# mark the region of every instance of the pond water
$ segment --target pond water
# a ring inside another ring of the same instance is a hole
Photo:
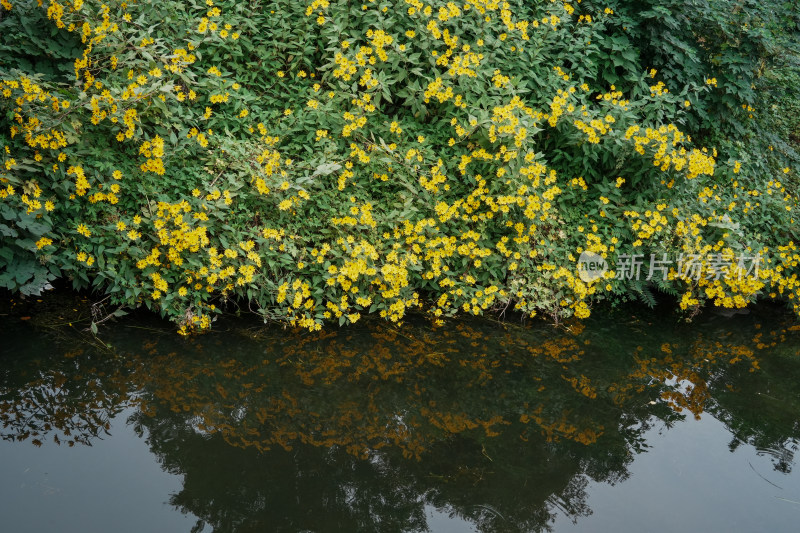
[[[800,481],[795,462],[800,426],[800,325],[780,310],[763,307],[745,316],[700,315],[690,325],[667,313],[611,314],[559,327],[458,319],[438,328],[414,319],[402,327],[371,319],[352,327],[309,333],[263,327],[244,318],[221,321],[209,335],[183,339],[152,317],[127,318],[101,329],[98,340],[73,328],[52,327],[65,319],[52,310],[27,318],[11,311],[0,318],[0,509],[3,532],[279,532],[795,531],[800,517]]]

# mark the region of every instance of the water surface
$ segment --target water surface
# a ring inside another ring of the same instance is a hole
[[[98,340],[73,328],[47,327],[66,320],[50,309],[23,321],[17,312],[0,318],[4,343],[0,360],[0,506],[6,531],[325,532],[687,531],[793,531],[800,516],[800,477],[794,471],[800,425],[800,327],[779,309],[763,308],[748,315],[729,318],[708,313],[688,325],[672,315],[640,313],[640,318],[618,313],[561,327],[462,320],[437,328],[420,319],[400,327],[379,321],[313,333],[268,328],[243,318],[223,321],[209,334],[184,340],[152,317],[125,319],[101,330]]]

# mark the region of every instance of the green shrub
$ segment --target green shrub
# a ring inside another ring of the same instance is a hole
[[[39,61],[2,61],[0,88],[5,124],[0,256],[7,259],[0,282],[13,289],[41,287],[54,276],[69,276],[77,287],[96,286],[109,293],[117,304],[155,308],[179,324],[182,332],[208,328],[221,300],[239,299],[269,318],[314,329],[329,319],[343,325],[371,312],[399,322],[410,308],[423,308],[436,317],[510,309],[553,317],[588,316],[592,302],[651,298],[651,288],[673,293],[688,310],[707,300],[724,307],[742,307],[764,294],[796,301],[797,250],[794,217],[798,198],[786,185],[796,174],[789,143],[776,141],[762,153],[754,136],[767,127],[779,140],[775,113],[758,113],[760,92],[752,87],[788,48],[780,48],[789,22],[766,9],[750,29],[729,29],[738,19],[720,7],[705,18],[691,15],[704,3],[499,2],[492,0],[424,3],[418,0],[351,2],[315,0],[306,4],[286,1],[42,2],[3,0],[5,52],[30,38],[34,57],[64,41],[80,39],[82,50],[51,57],[57,66],[44,73]],[[666,280],[629,279],[616,269],[631,254],[642,254],[647,274],[651,255],[694,256],[704,271],[698,280],[673,265]],[[602,279],[582,280],[576,262],[585,250],[603,256],[612,267]],[[758,275],[741,275],[739,257],[762,254]],[[55,30],[49,38],[29,24],[44,12]],[[75,56],[71,71],[65,76],[62,59]],[[723,267],[732,277],[715,276]]]

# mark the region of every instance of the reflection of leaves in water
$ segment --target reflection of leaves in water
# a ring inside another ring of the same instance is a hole
[[[535,344],[495,331],[490,334],[461,325],[453,331],[417,330],[414,337],[384,328],[362,329],[341,339],[333,332],[259,341],[258,350],[273,355],[268,359],[239,355],[214,361],[158,355],[147,362],[148,371],[136,375],[137,386],[148,393],[144,397],[175,413],[186,412],[190,423],[203,433],[220,433],[229,444],[263,450],[276,446],[289,450],[297,442],[326,447],[339,446],[360,457],[369,450],[392,446],[400,448],[405,456],[419,458],[431,441],[466,432],[494,437],[510,424],[531,423],[550,440],[569,439],[588,444],[595,441],[604,429],[592,416],[598,414],[591,400],[597,397],[596,389],[585,375],[575,372],[571,366],[584,353],[573,338],[551,338]],[[153,402],[142,406],[148,414],[156,408]],[[522,429],[521,438],[530,438],[531,429]],[[212,353],[215,347],[202,347]]]
[[[118,361],[103,360],[106,354],[93,356],[80,349],[65,354],[55,361],[43,361],[38,359],[19,361],[14,374],[8,374],[0,385],[0,437],[4,440],[30,440],[34,445],[41,446],[45,438],[50,439],[56,444],[64,443],[70,446],[77,444],[90,445],[92,440],[108,433],[111,419],[124,408],[128,398],[124,377],[127,365],[120,365]]]
[[[619,401],[627,401],[626,393],[635,390],[638,394],[644,390],[643,381],[648,381],[650,389],[660,391],[660,397],[677,413],[687,409],[698,420],[705,411],[723,422],[735,436],[729,450],[733,451],[744,441],[757,448],[761,454],[770,456],[777,471],[787,473],[791,471],[797,446],[796,436],[800,431],[800,397],[796,385],[800,379],[800,367],[798,363],[798,337],[800,326],[779,327],[766,332],[756,323],[754,334],[752,322],[739,331],[728,321],[720,327],[697,332],[685,342],[663,343],[659,349],[646,351],[640,345],[636,353],[636,368],[614,388],[620,394]],[[668,414],[662,418],[668,423],[673,417]]]
[[[588,514],[584,482],[579,474],[580,465],[562,450],[540,441],[534,445],[514,440],[491,452],[495,462],[489,463],[474,442],[459,438],[433,445],[419,460],[407,461],[397,449],[389,448],[371,454],[367,460],[358,458],[338,447],[327,449],[298,444],[290,452],[279,448],[262,452],[252,448],[230,447],[219,434],[207,437],[197,434],[180,421],[180,416],[174,414],[164,417],[142,417],[141,423],[147,425],[151,447],[167,470],[184,475],[183,489],[172,497],[171,503],[183,511],[193,513],[218,531],[425,531],[425,506],[449,509],[456,515],[476,524],[481,531],[539,531],[552,521],[554,508],[549,498],[562,502],[562,507],[577,517]]]
[[[749,336],[726,325],[686,333],[645,327],[638,323],[593,328],[576,325],[570,331],[491,327],[481,322],[452,322],[444,330],[418,326],[400,331],[368,321],[362,326],[313,334],[247,330],[182,340],[168,334],[143,343],[140,336],[114,331],[113,345],[122,347],[120,356],[81,354],[34,364],[17,358],[14,369],[0,374],[0,411],[4,438],[42,440],[47,434],[87,443],[102,433],[108,419],[128,405],[137,407],[130,419],[137,433],[145,438],[165,469],[184,477],[183,489],[172,497],[172,504],[218,531],[295,530],[358,531],[424,531],[426,505],[441,509],[471,522],[481,531],[525,531],[546,529],[558,512],[575,519],[590,514],[585,488],[589,480],[617,483],[627,478],[633,455],[647,449],[644,434],[656,424],[671,425],[682,417],[678,409],[699,416],[707,412],[724,421],[739,442],[747,442],[774,456],[777,470],[790,471],[799,432],[796,353],[771,358],[783,345],[797,346],[797,337],[780,330]]]

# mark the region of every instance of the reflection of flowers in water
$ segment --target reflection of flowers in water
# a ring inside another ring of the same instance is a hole
[[[610,400],[622,407],[639,395],[653,393],[679,413],[684,408],[699,417],[712,397],[708,383],[730,366],[747,365],[751,373],[760,367],[755,350],[774,345],[757,333],[750,346],[696,338],[686,350],[680,343],[663,343],[654,355],[638,347],[626,376],[595,378],[584,360],[587,340],[581,323],[560,333],[535,334],[518,329],[504,331],[456,322],[454,328],[398,330],[375,323],[356,330],[293,334],[290,339],[262,335],[258,340],[258,358],[243,348],[236,358],[160,356],[157,342],[146,342],[143,351],[153,357],[126,356],[125,369],[115,359],[103,359],[107,367],[100,376],[87,374],[97,362],[67,353],[71,366],[40,375],[17,392],[18,402],[4,402],[0,415],[7,428],[26,420],[22,413],[31,411],[29,427],[18,430],[14,438],[37,438],[40,433],[63,427],[82,443],[106,428],[109,417],[134,401],[144,415],[155,416],[162,409],[189,415],[193,429],[207,435],[220,433],[229,444],[265,450],[275,445],[289,450],[297,442],[326,447],[339,446],[360,457],[369,450],[392,446],[400,448],[407,457],[419,457],[431,443],[463,432],[492,438],[510,430],[523,440],[539,434],[549,440],[567,439],[590,445],[603,435],[602,419],[581,414],[599,411],[593,404]],[[215,353],[215,349],[198,340],[194,350]],[[141,393],[134,398],[127,395],[129,380]],[[67,395],[58,393],[67,382],[74,391]],[[50,417],[50,421],[33,427],[32,422]]]
[[[709,388],[709,381],[727,373],[730,366],[744,366],[752,373],[759,369],[759,362],[752,347],[707,340],[699,336],[690,346],[688,351],[673,352],[681,346],[677,343],[663,343],[658,352],[645,352],[641,346],[637,347],[634,359],[636,367],[619,383],[613,385],[609,388],[616,393],[618,402],[626,401],[631,390],[641,394],[646,387],[659,389],[661,398],[677,413],[687,408],[698,420],[712,398]]]
[[[601,425],[582,415],[576,404],[567,409],[555,406],[598,397],[589,377],[562,366],[579,361],[584,352],[576,340],[566,333],[533,345],[510,333],[484,332],[461,324],[452,331],[419,329],[407,333],[377,325],[359,330],[360,340],[343,338],[332,331],[299,335],[291,341],[260,339],[261,351],[275,355],[268,360],[224,359],[211,364],[207,360],[161,356],[148,361],[148,371],[136,375],[137,387],[146,391],[151,405],[143,407],[153,414],[157,407],[193,414],[193,427],[206,434],[219,433],[229,444],[265,450],[276,445],[288,450],[297,442],[324,447],[339,446],[358,456],[389,446],[400,448],[405,456],[419,458],[432,443],[463,432],[491,438],[500,435],[504,427],[534,424],[548,440],[569,439],[585,443],[594,442],[603,430]],[[530,439],[531,429],[515,427],[517,436]],[[507,382],[513,375],[518,381],[513,384]],[[552,401],[553,394],[564,399]]]
[[[545,529],[556,511],[575,518],[590,514],[584,489],[588,480],[615,482],[628,477],[627,466],[642,446],[642,435],[660,419],[669,423],[680,416],[676,411],[711,412],[737,435],[774,456],[777,470],[789,472],[793,461],[797,423],[752,414],[740,401],[760,396],[736,394],[759,379],[764,350],[777,350],[789,332],[760,334],[744,341],[738,336],[696,334],[689,339],[625,348],[617,339],[646,341],[624,330],[599,335],[590,327],[571,323],[564,329],[499,328],[482,323],[452,322],[448,328],[413,327],[401,330],[368,321],[358,328],[270,336],[270,331],[230,337],[220,333],[178,342],[170,335],[142,345],[140,338],[114,339],[129,355],[74,353],[48,362],[50,369],[18,364],[0,385],[0,418],[3,438],[41,443],[45,437],[87,443],[103,433],[109,419],[126,406],[135,409],[130,420],[168,470],[184,475],[184,489],[172,499],[175,505],[214,524],[241,523],[253,528],[286,518],[276,513],[287,505],[319,506],[319,515],[342,513],[353,520],[353,530],[373,528],[365,516],[398,521],[408,530],[424,528],[426,505],[453,510],[485,531],[507,530],[510,522],[520,530]],[[308,503],[308,490],[328,499]],[[263,487],[266,474],[281,487]]]

